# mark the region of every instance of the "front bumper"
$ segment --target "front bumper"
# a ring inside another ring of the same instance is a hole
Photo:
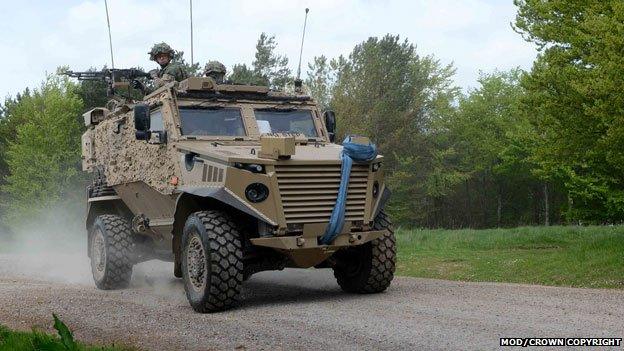
[[[369,231],[344,233],[336,237],[330,245],[323,245],[318,243],[318,237],[301,235],[297,236],[281,236],[257,238],[250,239],[251,243],[255,245],[272,248],[282,252],[290,258],[293,267],[304,268],[312,267],[317,265],[329,258],[333,253],[342,248],[360,245],[376,239],[386,234],[387,230]]]
[[[323,245],[318,243],[318,237],[307,237],[303,235],[295,236],[281,236],[257,238],[250,239],[253,245],[268,247],[283,250],[290,250],[311,249],[315,248],[331,250],[335,250],[342,247],[360,245],[378,238],[384,235],[387,231],[383,230],[381,231],[376,231],[354,232],[337,236],[330,245]]]

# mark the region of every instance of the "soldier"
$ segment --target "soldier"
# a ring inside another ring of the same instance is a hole
[[[217,61],[209,61],[205,66],[204,70],[204,74],[206,77],[210,77],[214,79],[217,84],[224,84],[224,79],[226,72],[226,68],[221,62]]]
[[[156,88],[160,87],[170,82],[183,80],[187,78],[188,74],[185,70],[182,64],[176,62],[172,62],[174,51],[168,44],[163,42],[154,45],[149,53],[150,57],[150,60],[157,62],[161,68],[160,70],[154,70],[150,71],[150,74],[154,80]]]

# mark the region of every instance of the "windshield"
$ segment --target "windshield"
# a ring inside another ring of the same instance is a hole
[[[240,110],[236,108],[180,108],[181,129],[183,135],[202,136],[245,136],[245,132],[241,116]]]
[[[254,112],[261,133],[275,133],[282,132],[301,133],[308,137],[317,137],[318,135],[313,120],[312,115],[310,110],[287,110],[265,109],[256,109]]]

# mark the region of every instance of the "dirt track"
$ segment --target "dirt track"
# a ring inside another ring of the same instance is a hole
[[[108,292],[96,290],[91,282],[84,258],[73,259],[38,256],[40,263],[32,264],[32,258],[0,255],[0,324],[28,330],[33,325],[49,328],[54,311],[72,328],[79,339],[89,342],[121,342],[152,350],[263,349],[357,349],[493,349],[498,347],[499,337],[590,337],[624,337],[624,291],[557,288],[506,284],[453,282],[423,279],[397,278],[387,293],[365,296],[343,294],[334,281],[331,271],[294,270],[258,274],[245,283],[243,301],[238,309],[219,314],[203,315],[194,313],[186,302],[181,282],[172,277],[169,265],[162,263],[147,263],[137,267],[131,289]],[[38,277],[32,278],[33,271],[42,272]],[[68,276],[62,271],[72,271]]]

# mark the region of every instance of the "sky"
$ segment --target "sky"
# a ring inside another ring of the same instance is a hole
[[[382,0],[231,0],[227,1],[193,0],[194,60],[203,64],[210,60],[220,60],[229,70],[236,63],[252,63],[257,39],[262,31],[275,36],[278,44],[277,53],[288,56],[293,74],[298,62],[305,7],[310,8],[302,60],[302,75],[314,56],[324,55],[330,58],[349,54],[355,45],[372,36],[380,37],[388,33],[397,34],[415,44],[419,55],[433,55],[443,64],[452,64],[456,68],[455,83],[465,91],[478,87],[479,72],[489,72],[517,67],[529,69],[537,53],[533,45],[524,41],[511,27],[516,10],[511,0],[416,0],[404,1]],[[27,87],[38,87],[46,74],[54,73],[57,67],[66,65],[75,71],[111,64],[104,0],[0,0],[3,10],[0,16],[0,49],[3,54],[0,59],[0,100],[9,95],[13,96]],[[157,67],[146,54],[154,43],[164,41],[176,49],[185,51],[186,60],[190,61],[189,0],[108,0],[115,64],[117,68],[142,67],[147,70]]]

